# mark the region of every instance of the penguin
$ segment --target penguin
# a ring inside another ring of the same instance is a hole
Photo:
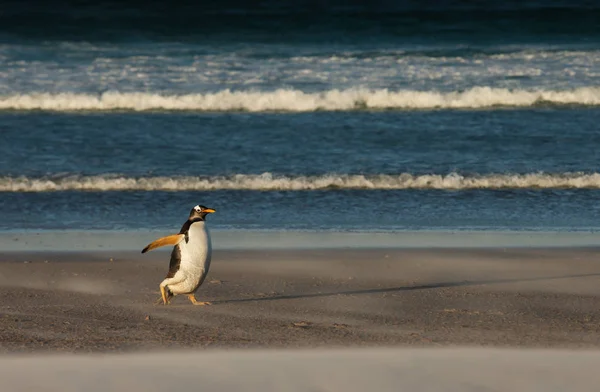
[[[162,301],[164,305],[168,305],[172,297],[181,294],[186,295],[194,305],[210,305],[210,302],[197,301],[194,294],[202,284],[208,273],[211,261],[212,249],[210,234],[205,224],[206,215],[215,212],[215,209],[196,204],[191,210],[188,219],[183,225],[179,233],[160,238],[147,245],[140,253],[144,253],[163,246],[174,245],[170,259],[169,270],[165,278],[160,284],[161,298],[156,302]]]

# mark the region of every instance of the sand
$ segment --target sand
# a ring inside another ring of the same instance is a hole
[[[360,392],[369,391],[385,392],[409,391],[486,392],[498,391],[531,392],[597,391],[600,380],[600,352],[578,352],[558,350],[544,350],[432,348],[422,349],[408,348],[380,349],[254,350],[205,350],[201,352],[179,352],[93,356],[44,356],[17,358],[0,358],[0,385],[3,391],[50,391],[71,392],[142,391],[146,392],[179,391],[259,391],[263,392],[328,391]]]
[[[171,306],[156,305],[158,286],[168,267],[168,250],[141,255],[138,251],[103,252],[3,251],[0,258],[0,391],[154,391],[175,390],[232,391],[400,391],[595,391],[600,380],[600,251],[596,248],[561,248],[343,249],[293,249],[215,250],[211,273],[196,297],[214,302],[212,306],[194,306],[184,297],[176,297]]]
[[[184,297],[176,297],[171,306],[154,305],[159,296],[158,285],[167,270],[168,251],[159,251],[143,255],[138,252],[102,253],[0,252],[0,352],[73,352],[82,353],[204,348],[283,348],[389,346],[433,347],[454,346],[485,346],[545,348],[600,348],[600,252],[593,248],[529,249],[436,249],[216,250],[209,277],[196,295],[199,300],[212,301],[212,306],[195,307]]]

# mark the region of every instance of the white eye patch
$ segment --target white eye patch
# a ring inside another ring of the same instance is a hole
[[[201,212],[202,210],[202,208],[198,206],[195,206],[194,209],[196,212]]]

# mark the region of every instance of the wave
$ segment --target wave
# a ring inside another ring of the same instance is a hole
[[[391,91],[387,89],[370,90],[364,89],[331,90],[322,92],[308,93],[299,90],[283,89],[268,92],[252,91],[233,91],[227,90],[203,94],[169,95],[154,93],[132,93],[108,92],[98,95],[71,93],[37,93],[0,96],[0,110],[94,111],[112,111],[116,110],[137,111],[165,110],[170,111],[243,111],[254,112],[277,111],[293,112],[366,110],[381,109],[454,109],[485,108],[497,106],[514,107],[524,107],[547,104],[558,105],[600,105],[600,87],[584,87],[568,90],[512,90],[501,88],[475,87],[465,91],[457,92],[442,92],[407,90]]]
[[[334,174],[318,176],[286,176],[265,173],[261,174],[240,174],[229,176],[201,177],[186,176],[172,177],[123,177],[106,175],[96,176],[77,176],[30,178],[26,177],[0,177],[0,192],[43,192],[66,191],[203,191],[230,190],[279,191],[302,191],[336,189],[389,189],[440,189],[455,190],[478,189],[600,189],[600,173],[573,173],[551,174],[541,173],[513,174],[462,175],[455,173],[444,175],[435,174],[417,175],[406,173],[395,175],[366,175]]]

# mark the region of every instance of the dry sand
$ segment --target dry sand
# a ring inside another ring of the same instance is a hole
[[[460,345],[518,347],[591,348],[600,346],[600,254],[597,249],[562,249],[558,249],[304,250],[216,250],[209,277],[196,295],[198,299],[213,301],[213,306],[195,307],[184,297],[177,297],[171,306],[153,305],[159,296],[158,285],[167,270],[168,252],[160,251],[145,255],[136,252],[113,254],[99,252],[77,253],[0,253],[0,352],[118,352],[172,348],[223,347],[234,348],[257,347],[404,346],[434,347]]]
[[[516,392],[534,392],[597,391],[600,383],[600,352],[581,352],[546,350],[511,350],[484,348],[472,349],[445,348],[416,349],[412,348],[390,349],[372,349],[263,350],[182,352],[96,356],[42,356],[6,359],[0,357],[0,390],[14,392],[52,391],[63,392],[96,392],[117,391],[121,392],[206,391],[224,392],[232,391],[289,392],[303,391],[384,392],[410,391],[485,392],[499,391]]]

